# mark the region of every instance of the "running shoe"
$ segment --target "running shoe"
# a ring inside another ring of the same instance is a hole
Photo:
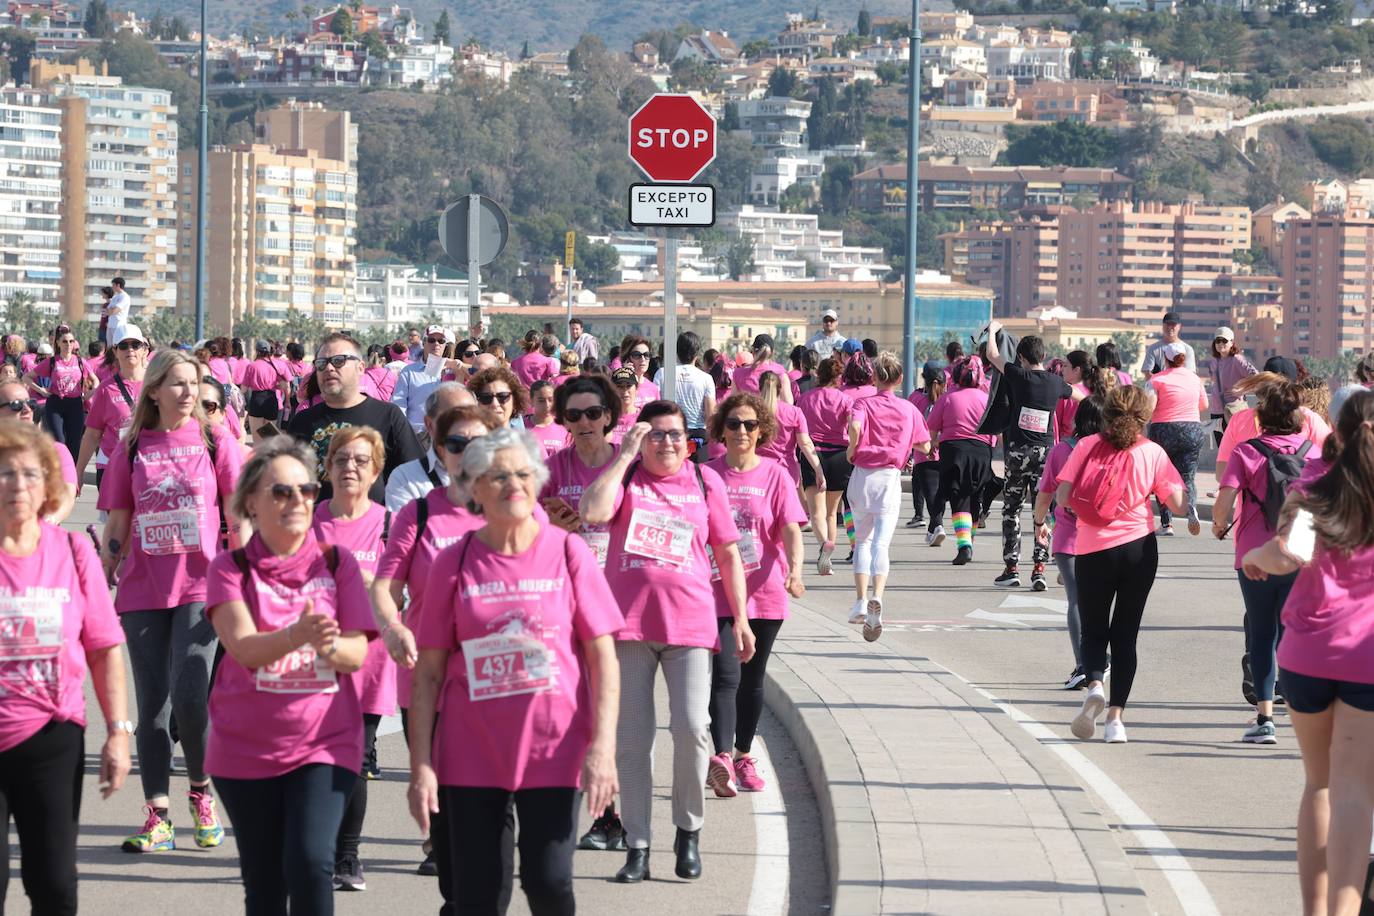
[[[1085,740],[1091,739],[1095,732],[1095,724],[1097,717],[1101,715],[1106,705],[1105,693],[1100,684],[1087,692],[1079,712],[1074,718],[1071,725],[1072,734],[1076,737]]]
[[[1254,683],[1249,654],[1245,653],[1242,657],[1241,663],[1242,669],[1242,693],[1245,700],[1252,706],[1256,706],[1258,701],[1257,695],[1254,688]]]
[[[1033,567],[1031,579],[1031,586],[1033,591],[1041,592],[1047,589],[1044,564],[1040,563],[1036,563]]]
[[[906,523],[905,527],[910,528],[917,528],[924,524],[924,518],[919,515],[915,515]]]
[[[1188,531],[1190,535],[1195,537],[1200,535],[1201,531],[1201,524],[1199,519],[1195,517],[1190,517],[1187,522]]]
[[[867,614],[866,603],[862,598],[855,601],[848,619],[848,623],[853,624],[858,624],[865,623]]]
[[[121,847],[123,851],[133,853],[146,853],[171,850],[175,850],[175,833],[172,823],[158,815],[151,806],[144,806],[148,818],[140,831],[124,840]]]
[[[1107,721],[1104,726],[1104,733],[1103,738],[1105,743],[1127,743],[1127,734],[1124,724],[1120,719]]]
[[[363,867],[357,856],[345,855],[334,865],[333,888],[337,891],[366,891],[366,885]]]
[[[1257,718],[1250,721],[1249,726],[1243,734],[1241,741],[1245,743],[1272,745],[1277,744],[1276,729],[1272,720],[1259,725]]]
[[[956,555],[952,562],[952,565],[961,566],[968,564],[972,559],[972,550],[971,546],[960,546],[957,550]]]
[[[757,773],[757,759],[746,755],[734,760],[735,781],[739,791],[748,792],[761,792],[765,786],[765,782]]]
[[[608,809],[595,819],[591,828],[579,839],[578,848],[585,850],[610,851],[626,849],[625,832],[619,816],[612,810]]]
[[[852,564],[854,555],[854,551],[851,547],[851,549],[846,557],[842,562],[846,564]]]
[[[1080,665],[1074,669],[1065,681],[1063,685],[1063,689],[1068,690],[1074,690],[1081,689],[1086,680],[1086,675]]]
[[[188,806],[195,826],[194,839],[197,846],[203,848],[213,848],[222,844],[225,833],[217,817],[215,798],[207,794],[192,791],[188,793]]]
[[[929,531],[926,536],[926,543],[928,547],[938,547],[942,545],[946,539],[946,533],[942,526],[938,526],[933,530]]]
[[[1007,565],[1003,573],[994,580],[994,584],[1000,587],[1006,587],[1011,588],[1020,587],[1021,583],[1019,575],[1018,567],[1014,565]]]
[[[421,876],[433,877],[438,875],[437,861],[435,859],[432,847],[425,852],[425,857],[417,868],[416,873]]]
[[[1159,537],[1174,537],[1174,531],[1172,525],[1165,525],[1160,528],[1157,533]]]
[[[867,601],[867,608],[863,631],[863,635],[866,641],[873,642],[880,638],[882,631],[882,603],[880,599],[874,598]]]
[[[734,798],[738,793],[734,776],[734,767],[728,752],[723,752],[712,756],[708,764],[707,783],[718,798]]]
[[[832,575],[832,555],[834,551],[834,542],[826,542],[821,549],[817,561],[817,571],[820,576],[828,576]]]

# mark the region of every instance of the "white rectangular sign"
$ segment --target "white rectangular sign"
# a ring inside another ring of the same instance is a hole
[[[652,184],[638,183],[631,185],[629,193],[629,222],[634,226],[685,227],[709,227],[715,223],[715,198],[713,186],[704,184]]]

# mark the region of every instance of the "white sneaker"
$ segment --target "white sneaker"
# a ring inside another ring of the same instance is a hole
[[[1071,733],[1079,739],[1088,740],[1094,736],[1096,718],[1101,715],[1106,705],[1105,693],[1101,684],[1091,688],[1085,696],[1080,710],[1071,723]]]
[[[848,623],[853,624],[861,624],[866,622],[867,615],[866,604],[864,600],[860,599],[855,601],[848,619]]]
[[[926,543],[928,547],[938,547],[942,545],[946,538],[946,533],[942,526],[937,526],[933,531],[929,531],[926,536]]]
[[[866,641],[875,642],[882,634],[882,603],[880,599],[874,598],[867,602],[866,618],[864,624],[863,635]]]
[[[1122,721],[1120,719],[1107,721],[1104,726],[1104,741],[1107,743],[1128,743],[1126,730]]]

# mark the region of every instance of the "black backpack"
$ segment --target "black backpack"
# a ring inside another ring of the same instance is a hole
[[[1305,457],[1312,446],[1312,441],[1305,441],[1298,450],[1292,453],[1282,452],[1256,438],[1246,442],[1265,459],[1265,472],[1267,486],[1262,499],[1252,490],[1247,491],[1261,506],[1267,531],[1277,531],[1280,513],[1288,492],[1294,482],[1301,476],[1305,463]]]

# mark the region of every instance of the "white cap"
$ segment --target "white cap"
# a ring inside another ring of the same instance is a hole
[[[147,344],[148,342],[142,333],[139,327],[135,325],[129,324],[124,326],[123,334],[116,340],[112,342],[113,347],[126,340],[131,339],[135,339]]]
[[[38,345],[37,350],[37,355],[42,356],[50,356],[54,354],[51,344],[44,342]]]
[[[831,319],[839,319],[836,311],[832,309],[826,309],[822,314],[822,319],[830,318]]]
[[[1235,338],[1234,333],[1231,328],[1222,325],[1215,330],[1213,339],[1223,339],[1233,342]]]
[[[1164,345],[1161,350],[1163,357],[1167,360],[1171,360],[1179,356],[1187,353],[1187,347],[1181,342],[1176,341]]]

